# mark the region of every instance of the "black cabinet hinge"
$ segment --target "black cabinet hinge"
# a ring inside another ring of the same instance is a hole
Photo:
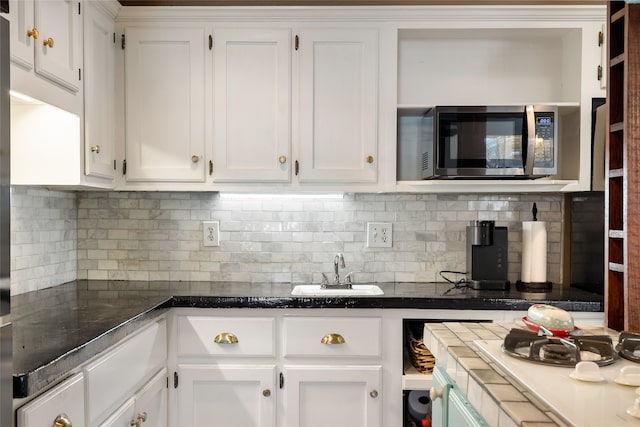
[[[178,376],[177,372],[174,372],[174,380],[173,384],[174,388],[177,388],[178,386]]]
[[[598,34],[598,46],[602,46],[604,43],[604,34],[601,30]]]
[[[114,31],[113,36],[113,43],[116,44],[116,34]]]
[[[78,70],[78,80],[80,81],[82,80],[81,69],[80,67]]]
[[[124,50],[126,45],[126,39],[125,34],[122,34],[121,37],[121,49]]]
[[[81,4],[82,3],[78,2],[78,15],[81,15]]]
[[[597,78],[600,82],[602,80],[603,76],[603,69],[601,65],[598,65],[597,70]]]
[[[284,388],[284,377],[283,373],[279,373],[279,388],[282,389]]]
[[[113,163],[113,169],[116,170],[117,170],[116,160],[114,158]]]
[[[209,50],[212,50],[213,46],[213,39],[212,35],[209,35],[208,38],[208,42]]]
[[[297,51],[299,48],[299,36],[297,35],[295,35],[294,42],[294,49]]]
[[[209,175],[211,176],[213,172],[213,165],[212,160],[209,160]]]
[[[296,177],[299,173],[299,163],[297,159],[294,164],[295,166],[294,168],[295,172]]]
[[[126,160],[127,159],[123,160],[122,173],[124,175],[126,175],[127,169]]]

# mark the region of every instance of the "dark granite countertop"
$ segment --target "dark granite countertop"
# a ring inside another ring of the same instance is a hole
[[[228,282],[77,281],[44,290],[12,296],[14,388],[14,397],[19,398],[30,396],[71,374],[80,365],[172,307],[225,308],[332,308],[510,310],[527,310],[530,305],[537,302],[550,303],[569,311],[604,312],[603,296],[571,288],[566,289],[556,286],[550,293],[524,293],[516,291],[476,291],[469,289],[451,289],[451,285],[444,283],[378,283],[384,292],[383,296],[355,297],[291,297],[292,284],[267,284]]]

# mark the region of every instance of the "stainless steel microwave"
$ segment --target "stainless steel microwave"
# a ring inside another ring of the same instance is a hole
[[[447,178],[535,178],[557,174],[557,128],[556,123],[558,110],[556,106],[523,105],[523,106],[437,106],[426,113],[422,120],[421,136],[422,146],[422,179]]]

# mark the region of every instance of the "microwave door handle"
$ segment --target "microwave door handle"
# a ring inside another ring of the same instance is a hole
[[[529,176],[533,175],[534,162],[535,158],[535,143],[536,139],[535,130],[535,120],[534,105],[527,105],[525,108],[526,117],[527,135],[527,154],[524,160],[524,172],[525,176]]]

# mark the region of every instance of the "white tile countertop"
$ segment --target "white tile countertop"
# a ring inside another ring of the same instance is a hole
[[[561,427],[574,426],[559,411],[539,398],[537,391],[524,386],[522,381],[501,368],[494,360],[484,354],[474,341],[483,340],[490,342],[503,339],[512,327],[524,328],[523,325],[515,324],[446,322],[444,323],[425,323],[424,342],[436,358],[438,365],[443,366],[467,397],[470,402],[483,416],[491,426],[502,427]],[[580,327],[587,333],[603,334],[603,327],[585,325]],[[618,425],[640,424],[640,420],[628,417]],[[633,396],[634,389],[629,388],[624,392]],[[549,367],[553,369],[569,370],[567,368]],[[615,364],[607,368],[618,370]]]

